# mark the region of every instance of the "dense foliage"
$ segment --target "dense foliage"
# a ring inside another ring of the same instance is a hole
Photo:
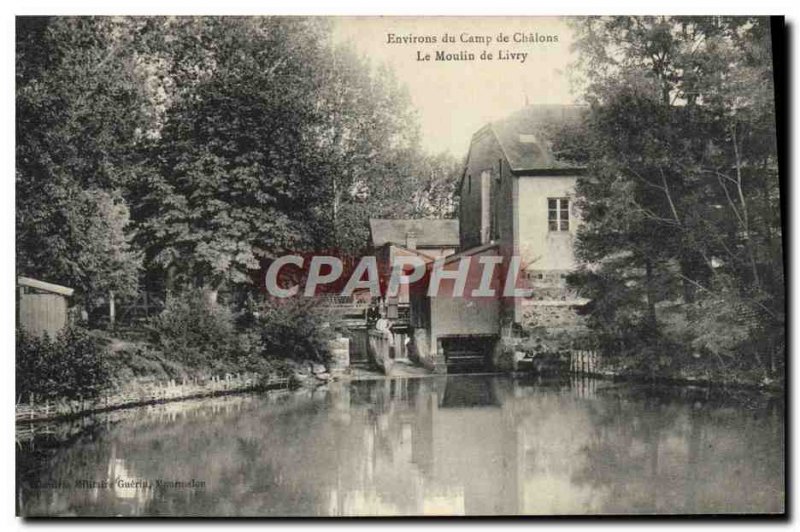
[[[136,74],[135,57],[130,55],[127,39],[117,33],[113,22],[107,19],[66,18],[52,19],[21,17],[17,19],[16,120],[16,207],[17,269],[20,273],[64,284],[78,289],[78,296],[90,303],[92,297],[113,290],[122,295],[136,291],[140,257],[130,246],[128,206],[122,192],[124,186],[141,168],[141,158],[137,151],[139,132],[145,119],[146,102]]]
[[[269,300],[260,305],[255,317],[255,330],[257,334],[257,353],[259,357],[274,358],[286,358],[298,361],[308,360],[325,363],[330,355],[327,342],[335,337],[337,322],[336,316],[320,307],[318,303],[311,298],[291,298],[284,300]]]
[[[369,217],[439,217],[453,214],[451,193],[458,174],[458,162],[450,155],[430,156],[420,149],[416,117],[406,93],[387,68],[373,66],[346,45],[334,44],[329,20],[287,17],[18,17],[16,31],[16,225],[17,273],[71,286],[91,320],[103,313],[111,291],[119,301],[135,301],[141,290],[155,291],[167,304],[163,314],[149,321],[150,343],[136,359],[144,364],[210,371],[261,369],[282,359],[324,361],[332,330],[331,319],[307,303],[266,304],[258,311],[216,302],[216,294],[222,289],[239,301],[261,297],[252,283],[264,260],[291,251],[335,250],[336,254],[357,254],[367,243]],[[21,332],[18,347],[18,392],[67,396],[90,393],[104,382],[107,365],[98,346],[73,330],[57,340],[35,340]]]
[[[163,312],[151,320],[149,327],[152,336],[151,342],[157,350],[189,367],[221,368],[234,361],[242,355],[233,315],[227,306],[217,304],[209,300],[207,294],[200,290],[193,288],[169,299]]]
[[[27,402],[34,396],[34,401],[39,401],[56,398],[89,398],[98,395],[110,382],[111,377],[103,348],[100,342],[87,331],[76,327],[71,327],[64,330],[55,338],[34,336],[21,329],[16,332],[16,392],[18,399]]]
[[[148,328],[151,334],[150,344],[154,350],[188,368],[212,372],[239,371],[257,371],[274,366],[276,362],[285,359],[301,361],[325,362],[329,356],[327,342],[335,336],[337,320],[335,315],[322,309],[314,299],[267,300],[259,304],[251,302],[235,313],[226,305],[212,301],[205,290],[191,289],[169,298],[165,311],[150,321]]]
[[[348,46],[334,44],[329,20],[289,17],[21,17],[17,23],[17,267],[20,272],[77,288],[87,301],[112,290],[124,297],[144,282],[150,289],[201,287],[213,291],[250,281],[264,259],[291,251],[334,249],[355,254],[367,244],[369,217],[449,216],[454,208],[448,198],[459,169],[452,155],[428,156],[419,146],[417,121],[407,95],[388,69],[371,66]]]
[[[558,148],[562,154],[587,165],[587,172],[577,185],[577,201],[583,221],[576,248],[584,267],[572,280],[590,300],[589,324],[613,354],[620,355],[631,365],[666,374],[686,366],[686,359],[704,361],[723,376],[732,369],[754,371],[768,379],[781,372],[784,347],[785,305],[770,28],[767,18],[718,18],[616,17],[584,19],[575,24],[580,72],[584,73],[590,110],[582,126],[563,132]]]

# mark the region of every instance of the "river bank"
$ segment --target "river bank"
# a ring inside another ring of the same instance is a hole
[[[67,399],[17,404],[15,417],[19,432],[34,432],[29,427],[44,422],[61,421],[138,407],[252,392],[297,390],[301,388],[312,389],[334,381],[368,381],[399,378],[417,378],[429,375],[424,369],[411,364],[399,365],[400,370],[384,376],[380,371],[363,368],[353,368],[332,375],[326,367],[318,364],[297,364],[291,375],[228,374],[203,378],[192,378],[177,382],[173,379],[159,382],[148,381],[132,383],[124,389],[112,390],[98,397],[74,400]],[[782,394],[784,390],[782,383],[762,384],[747,382],[721,382],[699,377],[676,378],[672,377],[655,377],[642,374],[624,373],[606,369],[589,372],[573,371],[550,376],[594,378],[617,383],[658,385],[680,387],[691,387],[734,392],[762,392],[770,394]],[[519,378],[542,376],[533,371],[514,371],[510,372],[490,372],[486,374],[505,374]]]
[[[97,413],[140,406],[256,391],[281,389],[312,388],[339,379],[354,380],[417,377],[429,374],[430,370],[406,360],[393,360],[388,368],[349,367],[347,345],[338,340],[330,341],[328,348],[338,350],[324,363],[281,358],[248,360],[212,360],[206,365],[187,365],[145,341],[106,335],[99,337],[103,346],[101,353],[103,365],[108,368],[108,382],[100,391],[80,388],[70,389],[70,396],[22,394],[16,400],[16,422],[23,425],[45,421],[76,418]],[[720,389],[750,390],[783,393],[783,381],[769,381],[747,373],[742,378],[719,375],[702,366],[684,368],[678,373],[659,375],[626,366],[623,361],[606,359],[595,351],[570,349],[566,351],[538,351],[526,355],[510,367],[493,366],[493,372],[521,376],[532,375],[583,376],[636,384],[661,384],[675,386],[696,386]],[[525,352],[514,353],[515,358]]]
[[[208,379],[193,379],[181,382],[176,381],[133,383],[125,389],[111,390],[97,397],[82,399],[45,400],[39,402],[17,403],[15,415],[17,424],[22,424],[84,416],[96,413],[132,407],[252,391],[279,389],[291,389],[292,378],[272,375],[266,378],[256,374],[232,375],[228,374],[223,376],[215,376]]]
[[[778,375],[772,376],[750,369],[728,369],[724,371],[704,360],[691,360],[679,366],[663,367],[658,370],[625,357],[603,355],[599,350],[583,350],[565,347],[558,349],[544,350],[528,354],[516,362],[515,369],[536,374],[573,374],[584,375],[624,382],[713,387],[739,389],[762,390],[773,392],[783,392],[785,388],[785,380]]]
[[[110,350],[124,360],[124,364],[118,361],[114,366],[116,373],[113,386],[97,396],[77,399],[59,398],[39,399],[29,396],[25,402],[20,398],[16,404],[15,415],[17,425],[27,425],[40,422],[77,418],[94,414],[143,406],[242,393],[281,390],[312,389],[336,380],[368,380],[383,379],[387,377],[376,369],[356,367],[345,371],[317,363],[283,360],[277,369],[265,372],[228,372],[216,375],[200,372],[187,368],[165,367],[163,363],[142,365],[142,355],[130,353],[129,346],[120,342]],[[422,368],[400,364],[398,370],[388,377],[413,377],[428,373]],[[180,376],[172,378],[176,371]]]
[[[785,387],[783,381],[743,380],[734,378],[725,380],[720,380],[699,375],[675,377],[671,376],[654,376],[642,373],[626,373],[610,371],[602,371],[591,375],[595,377],[609,379],[616,382],[678,386],[690,386],[726,390],[724,389],[739,390],[760,391],[774,393],[785,393]]]

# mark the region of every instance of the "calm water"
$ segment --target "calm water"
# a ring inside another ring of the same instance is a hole
[[[53,433],[18,443],[18,512],[23,515],[226,516],[307,515],[437,515],[748,512],[781,512],[784,504],[783,439],[783,408],[780,400],[744,394],[736,398],[711,398],[708,393],[677,388],[640,387],[587,380],[539,382],[492,376],[451,376],[338,383],[312,392],[235,396],[135,409],[53,427]]]

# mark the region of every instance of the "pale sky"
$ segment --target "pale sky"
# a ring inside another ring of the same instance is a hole
[[[412,102],[419,114],[423,147],[429,152],[449,151],[458,158],[466,154],[472,134],[488,122],[501,118],[523,107],[527,98],[530,104],[574,103],[575,98],[571,93],[566,71],[574,56],[570,52],[571,32],[565,21],[557,18],[535,17],[342,17],[334,20],[334,40],[348,41],[374,65],[385,64],[392,68],[400,82],[407,86]],[[475,61],[435,61],[436,50],[455,55],[464,52],[475,54]],[[436,36],[437,43],[414,43],[394,44],[387,42],[390,32],[396,41],[404,37]],[[515,32],[529,37],[558,36],[558,42],[513,42]],[[497,60],[500,56],[507,57],[507,52],[528,54],[523,63],[514,59]],[[491,43],[461,42],[477,36],[486,36],[492,39]],[[456,43],[442,43],[444,32],[456,38]],[[417,61],[417,53],[431,55],[431,61]],[[509,43],[496,41],[501,32],[512,39]],[[479,60],[483,51],[493,54],[493,60]]]

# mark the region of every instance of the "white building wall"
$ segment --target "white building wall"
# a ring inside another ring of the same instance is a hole
[[[519,252],[528,271],[571,270],[576,267],[573,247],[579,222],[574,205],[574,192],[577,179],[575,176],[531,176],[518,178],[518,240]],[[566,232],[548,230],[548,198],[570,198],[570,229]]]

